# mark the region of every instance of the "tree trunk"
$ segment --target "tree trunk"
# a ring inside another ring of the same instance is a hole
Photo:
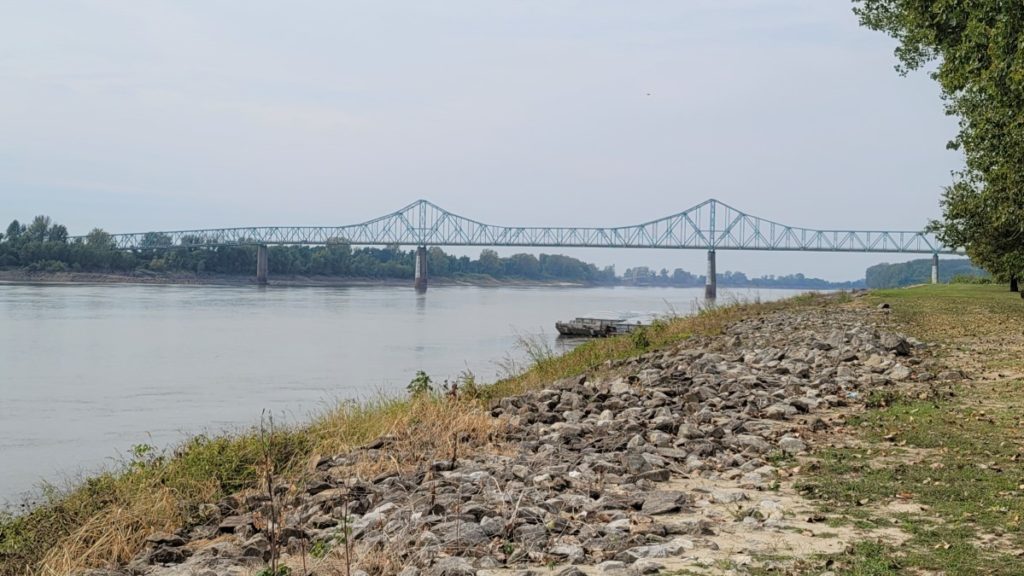
[[[1016,275],[1011,275],[1010,280],[1010,292],[1019,292],[1018,279]],[[1024,293],[1022,293],[1022,298],[1024,298]]]

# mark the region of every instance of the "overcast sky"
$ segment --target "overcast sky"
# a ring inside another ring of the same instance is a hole
[[[377,217],[423,197],[462,215],[493,224],[607,226],[633,224],[674,213],[712,197],[754,214],[792,225],[823,228],[919,229],[939,214],[938,197],[962,158],[944,148],[956,125],[943,114],[937,86],[922,73],[904,79],[895,73],[892,40],[859,27],[847,0],[486,1],[398,2],[127,1],[31,2],[5,0],[0,21],[0,220],[48,214],[77,234],[98,226],[112,232],[255,225],[342,225]],[[898,255],[868,255],[720,252],[718,270],[741,270],[753,275],[800,272],[835,279],[856,279],[873,262],[905,260]],[[704,271],[703,251],[578,250],[565,252],[622,271],[633,264]]]

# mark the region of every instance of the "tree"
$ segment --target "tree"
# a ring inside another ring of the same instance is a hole
[[[444,252],[442,248],[435,246],[428,248],[428,270],[430,275],[434,276],[445,277],[451,275],[451,264],[449,256]]]
[[[506,267],[510,276],[532,279],[536,279],[541,277],[541,272],[540,263],[537,257],[531,254],[520,253],[513,255],[507,259]]]
[[[30,242],[44,242],[47,238],[48,231],[50,230],[51,224],[51,220],[48,216],[42,215],[37,215],[25,231],[26,240]]]
[[[15,219],[9,225],[6,230],[6,238],[10,241],[14,241],[18,240],[21,235],[25,231],[25,227],[19,223],[19,221]]]
[[[142,239],[139,244],[140,248],[150,248],[167,247],[173,244],[172,238],[167,234],[156,232],[148,232],[144,234]]]
[[[1012,290],[1016,291],[1018,279],[1024,269],[1024,249],[1021,245],[1024,240],[1021,234],[1019,218],[1024,216],[1014,216],[1014,210],[988,198],[989,194],[964,182],[957,182],[946,190],[943,197],[944,221],[930,226],[946,245],[967,247],[971,259],[990,272],[1001,281],[1009,281]]]
[[[50,227],[47,233],[47,241],[53,242],[66,243],[68,238],[68,233],[67,228],[63,225],[55,224]]]
[[[866,27],[887,33],[899,42],[896,52],[901,74],[938,62],[931,76],[940,84],[947,114],[959,117],[959,133],[947,146],[964,151],[966,164],[942,194],[943,219],[929,225],[946,246],[965,247],[972,260],[1002,280],[1015,280],[1024,270],[1024,152],[1024,2],[1005,0],[970,2],[942,0],[856,0],[855,12]]]
[[[503,268],[502,262],[496,251],[489,249],[483,249],[478,260],[478,269],[481,274],[486,274],[496,278],[502,276]]]
[[[85,243],[91,248],[104,249],[114,249],[114,244],[113,239],[110,234],[99,228],[95,228],[86,235]]]

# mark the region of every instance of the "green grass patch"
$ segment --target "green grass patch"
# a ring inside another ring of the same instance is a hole
[[[1024,404],[1024,382],[1017,380],[994,382],[966,382],[957,386],[952,399],[921,401],[892,396],[870,404],[867,410],[849,421],[861,440],[856,448],[829,449],[816,452],[817,462],[807,466],[797,488],[818,502],[824,511],[833,515],[830,525],[849,523],[867,529],[898,526],[911,538],[899,547],[885,542],[860,542],[844,554],[828,558],[830,569],[840,574],[886,575],[934,571],[949,575],[1024,574],[1022,522],[1024,515],[1024,437],[1020,409]],[[984,369],[995,359],[1009,370],[1024,369],[1024,338],[1021,333],[1024,302],[1004,286],[959,284],[874,292],[868,304],[890,303],[892,324],[919,339],[945,345],[935,353],[951,362],[975,361]],[[924,506],[921,510],[897,512],[899,502]],[[809,572],[822,569],[820,564],[805,564]]]

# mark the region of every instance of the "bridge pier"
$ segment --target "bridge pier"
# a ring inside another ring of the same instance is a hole
[[[939,258],[936,252],[932,257],[931,280],[931,284],[937,284],[939,276],[938,274]]]
[[[257,261],[256,280],[258,285],[266,285],[268,282],[268,247],[265,245],[257,245]]]
[[[426,246],[418,246],[416,251],[415,268],[415,279],[414,286],[416,291],[421,293],[426,292],[428,283],[427,256],[427,250]]]
[[[707,255],[707,274],[705,288],[705,298],[709,300],[713,300],[717,298],[716,258],[714,250],[708,250]]]

